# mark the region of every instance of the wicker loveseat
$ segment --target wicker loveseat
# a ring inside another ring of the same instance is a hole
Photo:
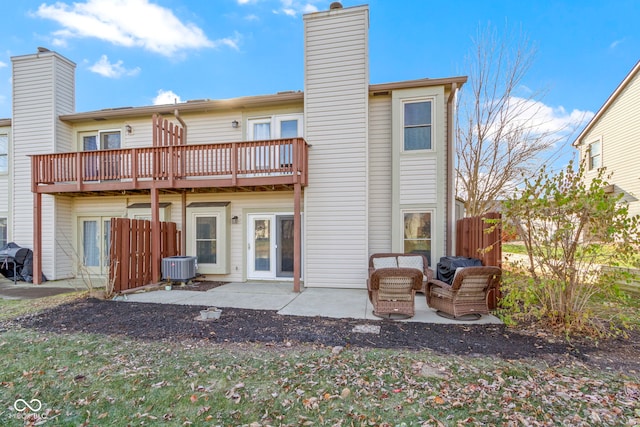
[[[375,253],[370,256],[369,261],[369,281],[374,271],[381,268],[414,268],[420,270],[423,275],[423,286],[417,290],[426,293],[426,283],[434,277],[434,272],[429,266],[427,258],[423,255],[419,254],[405,253]]]
[[[489,291],[497,286],[501,278],[501,268],[492,266],[481,266],[477,267],[460,267],[456,272],[451,285],[436,279],[429,280],[427,284],[426,298],[428,306],[437,310],[439,314],[453,319],[472,314],[479,318],[480,314],[489,314],[488,297]]]
[[[415,315],[415,291],[425,292],[427,281],[433,278],[433,272],[428,266],[428,261],[423,255],[398,253],[378,253],[370,256],[369,263],[369,278],[367,283],[369,298],[374,308],[374,315],[387,318],[391,318],[396,316],[411,317]]]

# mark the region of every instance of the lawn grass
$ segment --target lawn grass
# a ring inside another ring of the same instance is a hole
[[[0,298],[0,321],[11,319],[20,316],[36,312],[68,302],[72,301],[78,298],[88,295],[88,291],[74,291],[76,292],[65,293],[44,298],[34,299],[22,299],[16,300]]]
[[[21,329],[13,329],[0,334],[0,425],[23,425],[25,417],[49,419],[47,425],[66,426],[89,425],[266,425],[455,425],[461,422],[469,425],[504,424],[531,425],[537,423],[564,425],[594,424],[625,425],[640,421],[637,405],[640,394],[639,380],[618,373],[587,370],[581,365],[550,366],[540,361],[505,361],[495,358],[442,356],[427,352],[368,349],[342,349],[256,344],[232,345],[135,341],[123,338],[83,334],[47,334]],[[38,398],[43,406],[36,414],[19,413],[12,407],[17,399],[28,401]]]
[[[637,373],[625,373],[588,368],[572,360],[549,363],[542,360],[507,361],[492,357],[443,356],[430,351],[415,351],[256,344],[221,345],[198,342],[149,342],[100,335],[43,333],[6,324],[0,338],[0,426],[38,425],[74,426],[83,425],[153,425],[171,426],[194,425],[234,426],[367,425],[379,426],[450,425],[640,425],[640,381]],[[77,298],[79,294],[28,301],[0,301],[1,319],[28,314]],[[29,402],[37,398],[43,405],[37,412],[15,410],[14,405],[19,398]]]

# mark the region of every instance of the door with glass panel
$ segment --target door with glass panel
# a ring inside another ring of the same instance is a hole
[[[248,136],[249,140],[256,141],[279,139],[297,138],[302,136],[302,115],[296,114],[282,115],[266,118],[258,118],[249,120]],[[254,166],[258,170],[276,169],[290,167],[293,161],[293,148],[291,144],[286,144],[277,146],[263,147],[257,147],[251,152],[254,156]]]
[[[120,168],[120,156],[117,152],[99,153],[103,150],[121,149],[121,138],[120,131],[103,131],[98,133],[94,132],[80,134],[82,149],[85,152],[95,152],[95,154],[89,154],[84,156],[84,168],[85,180],[113,180],[119,178]]]
[[[79,219],[80,236],[79,265],[87,273],[93,275],[107,275],[109,270],[110,233],[111,217],[83,217]]]
[[[293,277],[294,246],[294,236],[293,215],[256,214],[249,216],[249,226],[248,233],[249,239],[247,243],[248,255],[248,279],[265,279],[288,278]]]

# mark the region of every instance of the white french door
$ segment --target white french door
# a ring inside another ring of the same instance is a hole
[[[266,279],[289,278],[293,277],[294,238],[293,215],[289,214],[249,214],[248,219],[248,240],[247,244],[248,256],[248,269],[247,274],[249,279]]]
[[[85,269],[87,273],[94,275],[108,275],[109,265],[110,233],[110,217],[81,217],[79,220],[80,235],[79,256],[80,257],[79,264]]]

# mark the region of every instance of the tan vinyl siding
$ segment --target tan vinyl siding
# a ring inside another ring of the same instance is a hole
[[[392,173],[393,202],[392,213],[392,248],[394,252],[404,251],[404,233],[403,212],[432,212],[431,257],[430,263],[435,264],[440,257],[445,255],[446,191],[446,148],[444,112],[446,105],[443,85],[434,87],[403,89],[392,92],[392,129],[393,143],[392,162],[394,166]],[[432,146],[431,150],[404,151],[404,102],[431,101],[432,119],[431,123]]]
[[[401,157],[400,178],[400,204],[411,204],[428,203],[435,204],[437,201],[437,184],[438,180],[437,171],[437,162],[435,158],[424,158],[423,156]]]
[[[74,230],[75,224],[73,220],[73,198],[60,196],[56,198],[55,215],[55,243],[52,249],[57,257],[55,264],[55,276],[57,279],[74,277],[77,260],[76,252],[74,241]]]
[[[368,82],[368,11],[366,6],[305,15],[305,137],[312,146],[309,156],[309,185],[305,190],[305,287],[364,287],[366,282],[366,269],[368,253],[367,184]]]
[[[369,227],[369,254],[391,252],[391,203],[392,199],[391,172],[391,96],[369,98],[369,105]]]
[[[616,98],[586,135],[581,140],[581,150],[582,158],[588,158],[588,151],[589,144],[600,139],[601,145],[602,166],[613,173],[610,183],[615,184],[615,193],[624,193],[623,200],[629,203],[630,214],[640,214],[640,170],[637,163],[640,158],[640,122],[637,118],[640,114],[640,73],[637,73],[622,92]],[[586,175],[590,177],[595,176],[595,170]]]
[[[33,248],[33,196],[31,192],[31,168],[29,154],[50,153],[57,151],[56,138],[68,138],[60,141],[62,149],[69,145],[70,128],[57,120],[57,114],[72,113],[74,89],[66,86],[73,83],[72,76],[75,64],[50,51],[45,53],[12,58],[13,66],[13,116],[12,120],[14,149],[13,164],[13,191],[14,197],[13,238],[16,243],[22,246]],[[55,198],[51,196],[43,196],[42,223],[42,259],[43,273],[50,279],[55,279]]]
[[[187,206],[193,202],[230,202],[230,217],[239,216],[239,224],[229,224],[230,230],[230,274],[214,275],[209,276],[215,280],[234,281],[246,281],[247,219],[247,213],[293,213],[293,194],[289,192],[264,192],[262,193],[225,194],[190,194],[187,198]],[[137,196],[131,197],[76,198],[73,216],[73,240],[76,247],[75,253],[79,253],[79,247],[80,243],[78,235],[79,230],[78,218],[104,215],[119,217],[126,217],[128,213],[127,206],[136,203],[151,203],[148,197]],[[170,211],[171,221],[176,223],[187,243],[187,255],[193,255],[190,250],[193,237],[193,230],[186,230],[182,220],[181,197],[173,195],[162,195],[160,199],[162,203],[171,203]]]

